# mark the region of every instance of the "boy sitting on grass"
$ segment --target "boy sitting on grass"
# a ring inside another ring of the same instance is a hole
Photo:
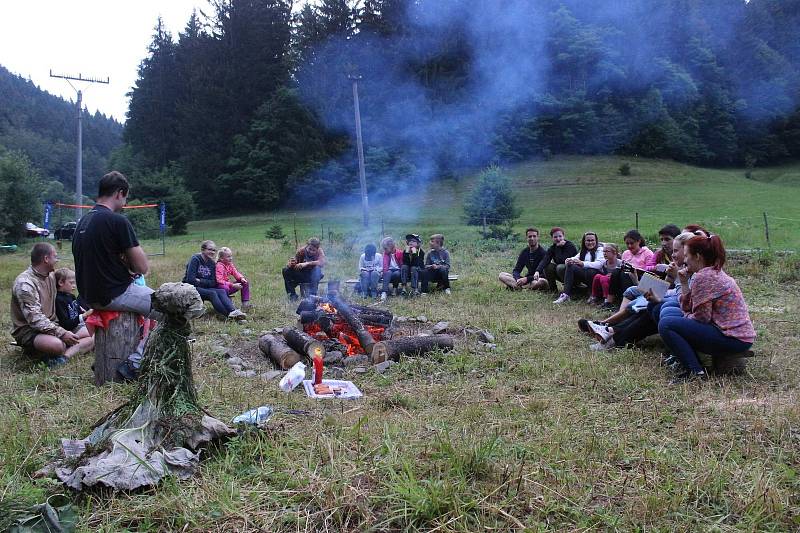
[[[430,245],[431,249],[425,258],[425,272],[422,281],[422,292],[427,294],[429,282],[436,282],[439,289],[444,289],[445,294],[449,295],[451,293],[449,283],[450,256],[448,251],[443,247],[444,243],[444,236],[441,234],[435,234],[430,237]]]

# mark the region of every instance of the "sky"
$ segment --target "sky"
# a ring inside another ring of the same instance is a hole
[[[159,14],[175,39],[184,27],[194,7],[210,12],[208,1],[202,0],[0,0],[0,64],[13,73],[29,78],[44,91],[75,101],[76,92],[65,80],[50,78],[49,73],[60,74],[109,79],[109,85],[72,82],[77,88],[83,90],[84,105],[92,113],[97,110],[124,122],[128,104],[126,94],[136,81],[138,64],[145,58]]]

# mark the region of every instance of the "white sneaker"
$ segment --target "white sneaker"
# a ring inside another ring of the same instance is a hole
[[[590,345],[590,350],[595,351],[608,351],[616,347],[613,337],[610,337],[606,342],[600,342]]]
[[[552,303],[557,304],[561,304],[570,301],[570,296],[565,293],[561,293],[559,297]]]
[[[609,340],[613,335],[613,331],[610,327],[599,324],[595,322],[589,322],[589,327],[594,336],[601,342],[605,342]]]
[[[385,302],[387,298],[387,294],[386,292],[382,292],[380,296],[380,300],[383,302],[384,300]]]
[[[228,318],[235,319],[244,319],[248,316],[245,313],[238,309],[235,309],[229,313]]]
[[[451,292],[450,288],[446,288],[444,292],[446,295],[450,295],[451,293]]]

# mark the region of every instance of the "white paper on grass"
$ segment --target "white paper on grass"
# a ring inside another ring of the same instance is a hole
[[[643,295],[649,290],[659,299],[663,299],[670,285],[667,281],[661,279],[649,273],[645,273],[640,279],[638,286],[638,288]]]
[[[335,380],[329,380],[323,379],[321,383],[333,387],[337,387],[342,389],[340,393],[321,395],[315,393],[312,380],[304,380],[303,385],[307,396],[311,398],[326,399],[352,399],[359,398],[363,396],[362,392],[351,381]]]

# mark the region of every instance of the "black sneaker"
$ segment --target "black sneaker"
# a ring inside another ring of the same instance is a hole
[[[579,330],[592,336],[592,332],[587,319],[580,319],[579,318],[578,323]]]
[[[139,370],[134,367],[130,360],[124,360],[117,368],[117,372],[123,379],[123,381],[127,382],[136,381],[139,376]]]
[[[705,371],[701,371],[697,372],[688,370],[680,374],[670,381],[670,385],[676,385],[680,384],[696,382],[701,381],[705,381],[709,378]]]
[[[660,366],[664,367],[668,367],[672,365],[674,363],[678,361],[677,357],[671,354],[662,354],[661,360],[660,362]]]
[[[50,369],[55,369],[60,367],[66,364],[68,360],[65,356],[57,356],[53,357],[44,360],[44,364]]]

